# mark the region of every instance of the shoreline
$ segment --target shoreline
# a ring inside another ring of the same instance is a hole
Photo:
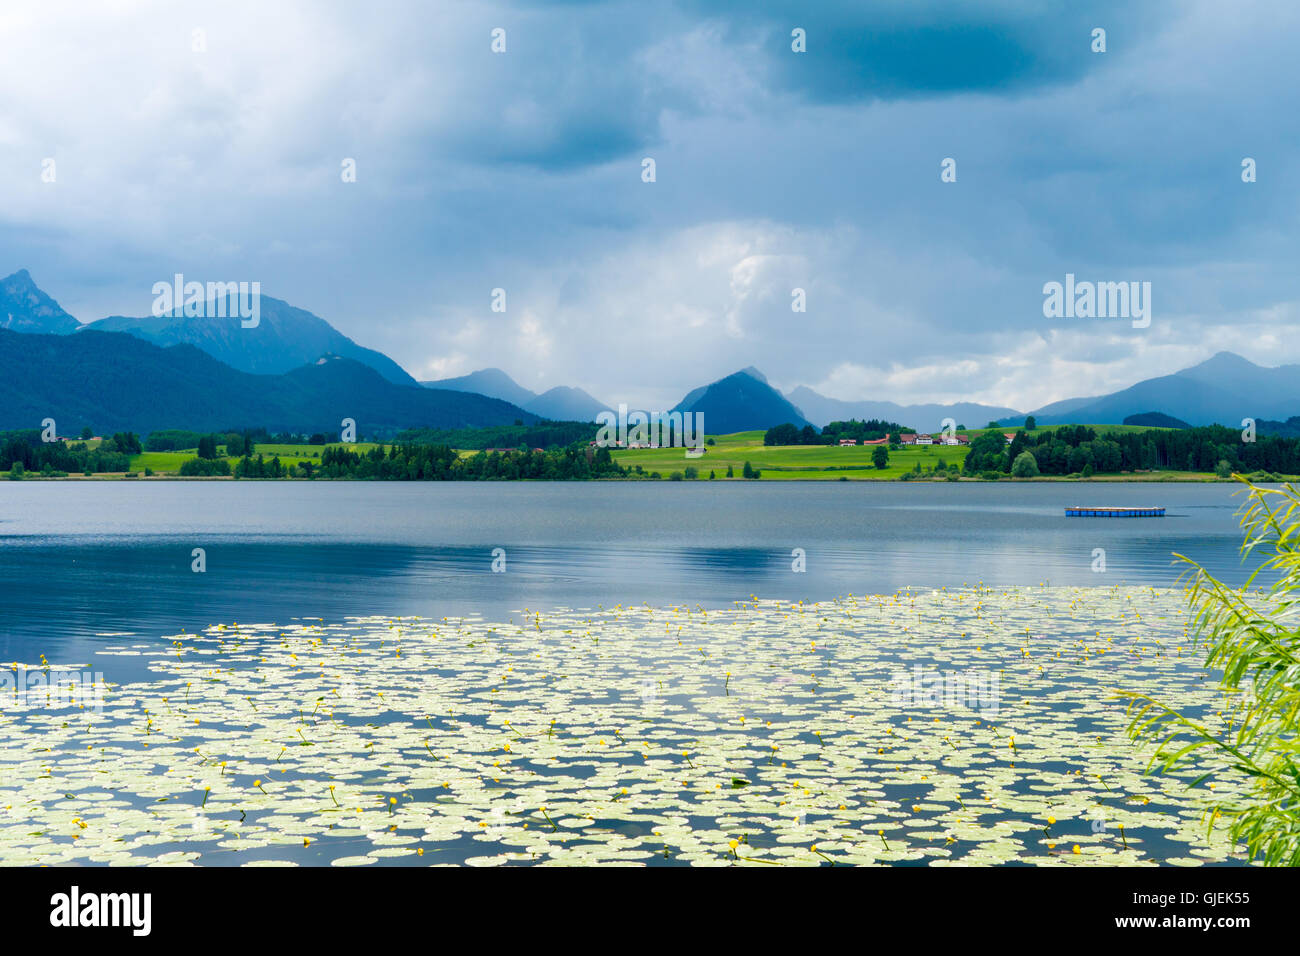
[[[709,479],[699,478],[676,481],[666,477],[656,479],[645,477],[579,479],[527,479],[453,480],[454,483],[523,482],[542,484],[565,482],[682,483],[713,484],[717,483],[750,484],[763,481],[770,483],[828,483],[841,481],[849,483],[954,484],[1068,483],[1073,484],[1107,483],[1196,484],[1236,484],[1235,478],[1206,477],[1198,474],[1183,476],[1174,473],[1163,473],[1158,477],[1123,475],[1072,478],[1064,476],[1041,476],[1030,478],[1017,478],[1010,476],[995,480],[972,476],[962,476],[956,479],[923,477],[906,480],[897,477],[869,478],[844,476],[820,478],[789,478],[747,479],[738,477]],[[139,475],[129,478],[123,473],[105,473],[90,475],[45,476],[30,471],[18,480],[55,482],[68,481],[179,481],[183,482],[206,481],[284,482],[303,483],[362,481],[406,483],[422,483],[423,479],[407,480],[370,478],[291,477],[273,478],[246,477],[238,478],[232,475],[184,476],[171,474]],[[1300,481],[1300,476],[1279,476],[1276,481],[1260,480],[1263,484],[1279,484]]]

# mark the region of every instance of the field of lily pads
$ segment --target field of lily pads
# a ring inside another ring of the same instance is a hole
[[[359,618],[340,622],[228,623],[154,643],[106,644],[102,660],[54,663],[105,671],[114,654],[148,658],[151,680],[108,685],[101,700],[57,701],[9,690],[0,695],[0,865],[89,864],[310,865],[555,864],[705,865],[1197,865],[1247,862],[1205,818],[1205,802],[1245,792],[1246,782],[1228,768],[1189,788],[1203,770],[1176,777],[1143,774],[1151,753],[1130,741],[1120,689],[1151,694],[1218,729],[1232,721],[1243,701],[1224,698],[1192,647],[1184,592],[1148,588],[967,588],[797,604],[758,600],[725,609],[626,607],[517,613],[512,620]],[[937,675],[936,682],[901,694],[900,676]],[[10,677],[50,665],[42,661],[12,664]]]

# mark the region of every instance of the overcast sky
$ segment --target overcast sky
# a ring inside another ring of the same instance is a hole
[[[976,400],[1026,409],[1069,396],[1098,394],[1195,363],[1224,348],[1269,366],[1300,359],[1300,174],[1297,97],[1300,3],[1275,2],[867,2],[654,2],[175,2],[4,2],[0,22],[0,276],[22,268],[78,319],[147,314],[159,279],[261,281],[263,292],[315,312],[361,344],[385,351],[421,380],[498,365],[530,389],[579,384],[605,402],[667,406],[693,387],[752,364],[781,389],[804,383],[834,397],[927,401]],[[1044,282],[1078,279],[1152,282],[1152,324],[1143,330],[1122,319],[1044,319]],[[1256,160],[1258,182],[1242,182],[1242,158]],[[793,288],[806,289],[807,312],[791,312]],[[492,289],[506,289],[506,313],[491,311]],[[957,182],[941,182],[941,161],[955,159]],[[505,29],[506,52],[492,52],[492,29]],[[642,182],[643,158],[655,159],[656,182]],[[793,29],[806,31],[806,53],[791,50]],[[1105,29],[1106,53],[1092,52],[1096,27]],[[340,176],[345,159],[356,160],[356,183]],[[42,182],[45,160],[54,159],[55,182]]]

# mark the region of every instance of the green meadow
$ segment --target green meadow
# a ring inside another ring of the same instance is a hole
[[[197,448],[183,450],[159,452],[147,452],[131,456],[131,470],[143,474],[146,468],[150,469],[157,475],[175,475],[179,473],[182,463],[197,456]],[[305,445],[268,443],[256,445],[254,456],[260,455],[269,460],[277,455],[286,466],[291,467],[298,461],[311,461],[318,464],[321,454],[328,445]],[[359,442],[348,447],[355,452],[363,453],[375,447],[375,443]],[[233,471],[239,457],[226,455],[226,447],[218,446],[220,456],[225,457]]]
[[[645,474],[657,472],[665,479],[692,466],[697,470],[699,479],[708,481],[711,471],[717,480],[726,480],[728,468],[733,470],[732,480],[741,480],[745,463],[760,471],[763,481],[816,480],[897,480],[918,467],[928,476],[940,462],[948,473],[960,472],[969,448],[965,446],[912,446],[890,449],[887,467],[878,470],[871,461],[875,446],[764,446],[764,432],[756,430],[712,437],[703,457],[688,460],[682,448],[613,450],[614,461],[626,468],[640,467]],[[181,451],[147,452],[131,457],[131,469],[142,475],[147,467],[157,476],[178,475],[182,463],[198,454],[196,448]],[[268,460],[277,455],[288,468],[303,460],[318,463],[326,445],[266,444],[257,445],[256,452]],[[1213,473],[1163,471],[1137,474],[1096,475],[1092,481],[1215,481]],[[1091,425],[1098,433],[1144,431],[1142,426]],[[997,429],[969,429],[962,433],[973,439],[986,431],[1014,432],[1010,427]],[[361,454],[375,447],[375,443],[357,443],[348,447]],[[1070,480],[1063,476],[1046,476],[1029,480],[1046,481]],[[1050,432],[1062,426],[1042,426],[1036,432]],[[479,454],[473,449],[458,451],[462,457]],[[239,458],[226,456],[232,471]]]
[[[890,453],[888,465],[883,471],[874,467],[871,457],[874,446],[764,446],[762,430],[713,437],[716,444],[708,446],[705,455],[697,459],[687,459],[682,448],[618,450],[614,452],[614,459],[623,467],[641,466],[644,471],[661,473],[665,477],[688,466],[697,468],[701,478],[707,478],[711,470],[720,479],[725,478],[728,467],[732,468],[736,479],[740,480],[745,462],[762,471],[762,480],[814,479],[835,480],[841,477],[861,479],[896,479],[920,462],[923,469],[929,469],[942,460],[946,467],[960,467],[968,449],[955,446],[929,446]]]
[[[716,444],[707,446],[706,454],[699,459],[687,459],[682,448],[616,450],[614,459],[623,467],[641,466],[645,472],[659,472],[665,479],[673,472],[682,472],[688,466],[696,467],[701,479],[707,479],[712,471],[718,479],[725,479],[728,467],[733,468],[734,480],[741,480],[745,462],[761,472],[761,480],[896,480],[919,464],[923,472],[929,472],[941,461],[947,470],[960,470],[969,449],[965,446],[915,446],[890,449],[886,469],[877,469],[872,461],[873,446],[764,446],[764,431],[751,431],[713,437]],[[1095,476],[1092,480],[1214,480],[1211,473],[1163,472],[1138,475]],[[1144,431],[1140,426],[1093,426],[1096,431]],[[989,430],[1013,433],[1015,428],[999,429],[969,429],[963,433],[973,438]],[[1061,477],[1042,477],[1034,480],[1065,480]],[[1056,426],[1035,430],[1039,432],[1054,431]]]

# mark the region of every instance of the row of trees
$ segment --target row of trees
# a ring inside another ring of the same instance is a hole
[[[859,441],[873,441],[881,439],[888,435],[896,442],[899,435],[905,433],[916,433],[915,429],[882,420],[873,419],[867,420],[851,419],[847,421],[835,421],[828,423],[819,433],[811,424],[800,428],[790,423],[781,424],[768,429],[764,437],[765,446],[784,445],[834,445],[843,439],[853,439]]]
[[[233,472],[235,478],[339,478],[389,480],[477,481],[486,480],[583,480],[607,478],[663,478],[659,472],[645,472],[640,465],[625,470],[614,461],[609,449],[576,444],[560,449],[517,452],[485,452],[463,457],[451,446],[410,443],[396,443],[359,451],[337,444],[324,449],[319,464],[304,460],[285,465],[277,456],[267,459],[262,454],[238,460]],[[230,474],[227,462],[223,459],[215,461],[193,458],[182,464],[181,475]],[[686,466],[683,471],[670,473],[670,480],[694,480],[700,477],[697,466]],[[761,478],[761,471],[745,461],[741,477],[756,480]],[[733,467],[727,467],[726,478],[736,477]],[[708,479],[716,479],[716,472],[709,471]]]
[[[860,441],[876,441],[889,435],[892,442],[897,443],[898,436],[905,433],[916,433],[916,429],[900,425],[898,423],[875,419],[865,420],[851,419],[847,421],[832,421],[821,431],[825,444],[835,444],[842,439],[854,439]]]
[[[226,476],[232,474],[228,460],[224,458],[215,458],[197,457],[189,459],[182,463],[179,472],[180,476]]]
[[[151,433],[145,442],[145,449],[149,451],[172,451],[196,448],[200,458],[215,459],[224,445],[225,454],[235,458],[254,453],[258,441],[265,441],[270,437],[264,429],[241,431],[237,430],[209,433],[181,430],[162,430]],[[323,444],[330,440],[327,436],[319,435],[320,443]],[[306,439],[299,438],[294,442],[285,443],[304,443]]]
[[[1153,430],[1098,433],[1087,426],[1067,426],[1030,435],[1021,429],[1008,446],[1001,432],[988,432],[973,440],[963,468],[968,475],[991,471],[1010,473],[1026,451],[1032,459],[1036,473],[1052,475],[1107,473],[1142,470],[1300,473],[1300,438],[1259,435],[1254,442],[1243,441],[1240,431],[1219,426],[1171,430]]]
[[[451,446],[408,443],[394,443],[360,451],[336,444],[323,449],[319,464],[307,460],[285,465],[278,457],[245,456],[236,463],[233,474],[237,478],[343,478],[385,480],[576,480],[631,476],[630,472],[615,464],[608,449],[574,445],[563,449],[526,452],[482,452],[463,458]],[[225,474],[229,471],[202,471],[208,465],[215,467],[227,465],[224,460],[209,463],[196,457],[182,465],[182,474]]]
[[[1300,438],[1266,435],[1257,435],[1254,442],[1243,441],[1241,430],[1216,425],[1187,429],[1106,435],[1121,446],[1125,468],[1159,468],[1177,470],[1211,471],[1220,460],[1227,460],[1232,471],[1243,473],[1262,471],[1294,474],[1300,472]]]
[[[118,433],[102,441],[93,451],[86,442],[42,442],[39,430],[31,429],[0,433],[0,471],[13,471],[15,465],[21,465],[19,472],[64,473],[77,473],[86,474],[128,471],[130,456],[142,451],[139,437],[130,432]]]
[[[807,445],[829,444],[823,441],[821,437],[812,425],[805,425],[802,429],[791,423],[786,423],[769,428],[764,434],[764,446]]]
[[[432,445],[444,445],[464,449],[508,448],[553,448],[589,442],[597,437],[599,426],[590,422],[542,422],[532,425],[524,425],[518,421],[513,425],[492,426],[454,429],[419,428],[405,430],[395,435],[398,443],[416,443]]]

